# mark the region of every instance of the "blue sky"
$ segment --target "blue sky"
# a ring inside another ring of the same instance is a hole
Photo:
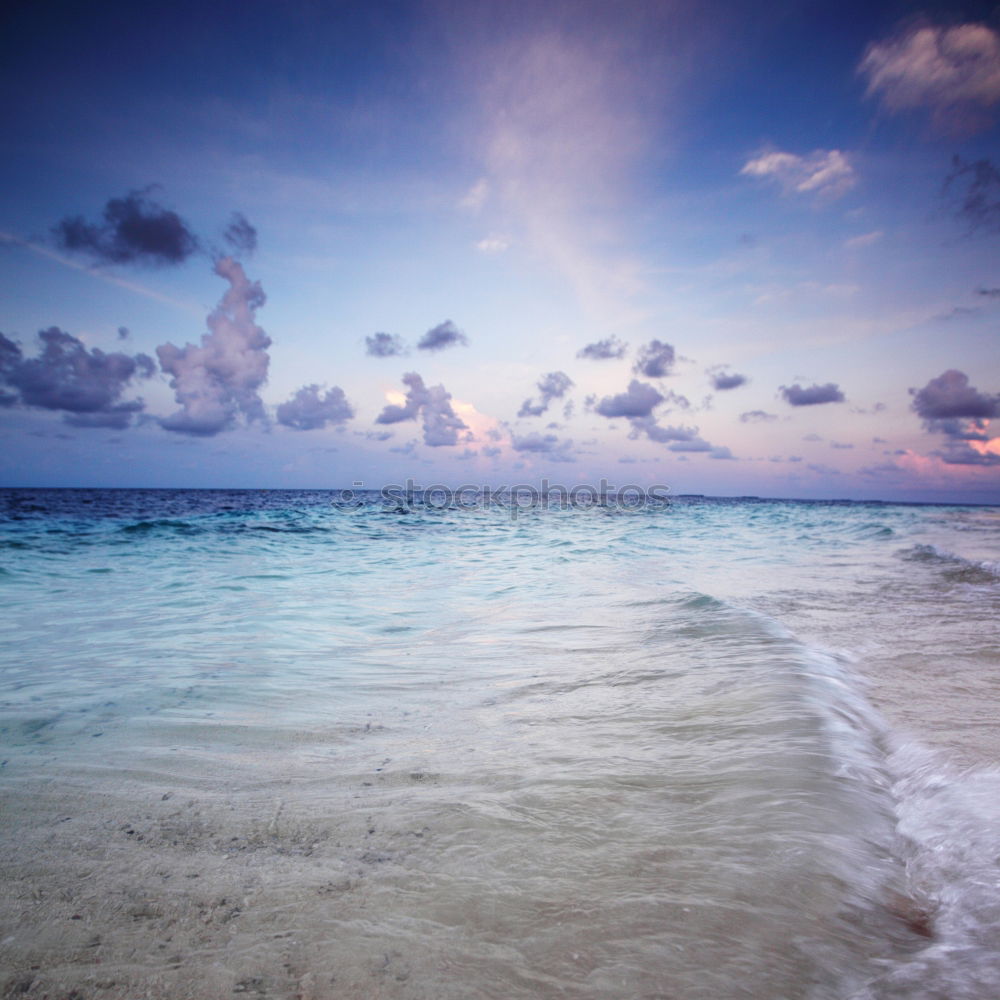
[[[665,483],[677,492],[1000,502],[1000,13],[991,4],[469,2],[176,4],[163,10],[127,5],[18,4],[3,30],[4,138],[0,216],[0,479],[8,485],[330,487],[405,481],[496,484],[524,481]]]

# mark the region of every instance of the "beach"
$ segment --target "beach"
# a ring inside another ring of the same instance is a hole
[[[101,998],[262,996],[288,998],[602,997],[983,998],[1000,982],[998,651],[1000,512],[982,507],[680,498],[635,509],[617,504],[453,507],[362,496],[345,505],[327,491],[3,491],[3,590],[9,624],[2,645],[3,996]]]

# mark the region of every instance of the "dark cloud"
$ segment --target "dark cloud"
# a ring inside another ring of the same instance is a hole
[[[913,399],[911,407],[922,419],[927,432],[943,434],[945,438],[944,448],[934,453],[948,464],[961,465],[993,466],[1000,463],[1000,455],[986,449],[980,450],[969,442],[984,443],[991,441],[988,429],[990,420],[1000,417],[1000,394],[988,395],[971,386],[965,373],[952,369],[931,380],[921,389],[909,389]]]
[[[451,320],[447,320],[426,332],[417,344],[418,350],[439,351],[459,344],[468,345],[468,338]]]
[[[63,412],[65,421],[76,426],[122,429],[130,425],[133,417],[145,408],[142,400],[121,401],[121,396],[133,381],[153,376],[156,368],[154,360],[143,353],[132,356],[117,352],[106,353],[97,348],[89,349],[77,338],[54,326],[37,334],[43,348],[37,357],[25,358],[19,345],[0,333],[0,405],[11,406],[16,404]]]
[[[498,447],[488,446],[484,446],[481,450],[482,455],[485,457],[493,458],[501,454],[502,449]]]
[[[277,407],[277,419],[280,424],[299,430],[321,429],[328,424],[339,424],[351,419],[355,412],[348,402],[342,389],[338,387],[333,387],[321,396],[321,387],[315,383],[301,388],[287,401]]]
[[[728,447],[724,446],[718,446],[713,448],[709,455],[710,459],[723,460],[736,460],[736,458]]]
[[[458,431],[468,429],[466,424],[455,414],[451,404],[451,396],[442,385],[427,387],[418,373],[410,372],[403,375],[403,382],[409,388],[403,405],[389,404],[375,420],[381,424],[392,424],[417,418],[422,415],[424,444],[434,447],[455,445],[458,441]]]
[[[366,347],[366,352],[369,356],[380,357],[390,357],[405,354],[405,345],[400,337],[384,332],[377,332],[373,335],[365,337]]]
[[[180,216],[146,197],[152,189],[148,188],[108,201],[103,212],[103,223],[89,223],[81,216],[66,217],[53,229],[58,245],[66,251],[84,253],[100,264],[120,264],[141,263],[171,265],[182,263],[199,250],[199,241]]]
[[[742,413],[739,418],[741,422],[747,423],[754,422],[769,422],[779,419],[777,415],[770,414],[761,410],[755,410]]]
[[[830,447],[834,449],[845,450],[854,449],[854,443],[843,443],[834,441],[830,443]]]
[[[796,384],[789,386],[780,386],[780,393],[791,406],[805,406],[844,401],[845,397],[839,386],[832,382],[821,385],[815,384],[808,387],[803,387]]]
[[[594,407],[597,413],[608,418],[623,417],[648,417],[656,406],[664,400],[664,396],[652,385],[633,379],[629,384],[627,392],[601,399]]]
[[[223,234],[224,239],[236,253],[251,256],[257,248],[258,236],[257,231],[241,213],[234,211],[230,222]]]
[[[118,339],[122,340],[126,339],[130,336],[130,332],[128,328],[124,326],[119,326],[117,330]]]
[[[714,389],[718,391],[724,391],[734,389],[747,384],[748,380],[747,376],[740,374],[721,371],[711,373],[711,379]]]
[[[807,467],[809,470],[822,475],[841,475],[840,470],[832,467],[821,464],[808,464]]]
[[[662,378],[669,374],[675,362],[675,350],[671,345],[655,339],[640,349],[634,369],[636,373],[651,378]]]
[[[970,385],[967,375],[957,370],[951,369],[932,379],[921,389],[910,388],[910,393],[913,397],[912,408],[925,421],[942,420],[952,418],[979,419],[990,419],[1000,416],[1000,395],[991,396],[980,392]]]
[[[169,342],[156,348],[163,372],[171,376],[170,384],[181,409],[159,422],[167,430],[194,435],[211,436],[233,426],[241,414],[248,420],[264,419],[265,413],[258,391],[267,379],[271,340],[255,322],[255,311],[267,301],[259,283],[247,280],[241,265],[230,257],[215,262],[214,272],[231,284],[219,304],[207,318],[209,333],[202,335],[200,346],[188,343],[181,349]]]
[[[1000,298],[1000,288],[986,288],[985,287],[977,289],[977,295],[995,298]]]
[[[576,353],[577,358],[583,358],[595,360],[622,359],[626,353],[628,348],[627,343],[620,341],[615,335],[587,345]]]
[[[562,398],[575,383],[562,371],[555,371],[542,376],[537,384],[539,398],[537,402],[531,399],[525,400],[518,412],[518,417],[539,416],[545,413],[553,400]]]
[[[670,451],[684,453],[697,453],[710,452],[714,449],[710,443],[696,436],[688,440],[676,441],[667,446]]]
[[[946,463],[954,465],[988,466],[990,467],[1000,465],[1000,454],[989,451],[976,451],[969,443],[955,441],[948,443],[944,449],[933,453]]]
[[[659,443],[680,442],[692,441],[698,437],[698,429],[680,426],[660,426],[653,416],[634,418],[630,420],[632,430],[628,436],[634,440],[644,434],[651,440]]]
[[[576,460],[571,452],[573,441],[569,440],[560,441],[556,435],[533,432],[520,437],[516,436],[512,437],[512,446],[515,451],[542,454],[546,455],[550,460],[560,462],[572,462]]]
[[[957,156],[953,156],[952,169],[945,181],[944,190],[946,197],[951,201],[957,216],[968,223],[970,231],[1000,232],[1000,171],[988,158],[969,163]]]

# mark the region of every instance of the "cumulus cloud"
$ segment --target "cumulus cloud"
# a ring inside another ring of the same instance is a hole
[[[920,389],[910,388],[910,394],[914,397],[911,405],[914,411],[926,421],[935,421],[955,418],[978,419],[992,419],[1000,416],[1000,395],[990,395],[980,392],[969,384],[968,376],[960,371],[952,369],[933,379]]]
[[[964,24],[951,27],[915,25],[891,40],[870,45],[860,63],[858,72],[868,78],[867,96],[878,96],[885,108],[891,112],[917,108],[930,108],[942,124],[946,113],[953,115],[964,108],[987,108],[1000,101],[1000,34],[983,24]]]
[[[739,417],[740,421],[744,423],[761,422],[770,422],[779,419],[777,415],[771,414],[761,410],[754,410],[741,413]]]
[[[988,432],[989,422],[1000,416],[1000,394],[992,395],[981,392],[971,385],[965,373],[952,369],[933,379],[920,389],[911,388],[912,408],[922,419],[927,432],[943,434],[945,438],[944,449],[935,453],[947,464],[992,466],[1000,463],[1000,439],[991,439]]]
[[[621,341],[615,335],[606,338],[587,345],[576,353],[577,358],[583,358],[595,360],[621,359],[626,354],[628,347],[627,343]]]
[[[633,418],[649,417],[655,407],[664,400],[664,396],[652,385],[633,379],[625,393],[605,397],[595,404],[594,408],[597,413],[608,418],[622,417]]]
[[[684,453],[701,453],[710,452],[714,449],[710,443],[699,437],[696,436],[688,440],[678,441],[672,443],[667,446],[670,451]]]
[[[288,401],[277,406],[277,419],[280,424],[299,430],[321,429],[328,424],[342,423],[354,417],[354,410],[348,402],[342,389],[334,386],[321,396],[321,388],[317,383],[301,387]]]
[[[542,434],[534,432],[523,436],[513,436],[512,441],[512,446],[515,451],[543,454],[551,461],[564,462],[574,462],[575,458],[571,451],[573,442],[569,439],[561,441],[555,434]]]
[[[468,338],[451,320],[447,320],[426,332],[416,345],[419,350],[438,351],[460,344],[468,345]]]
[[[458,431],[468,429],[466,424],[455,414],[451,404],[451,396],[442,385],[426,387],[420,374],[412,372],[403,375],[403,382],[408,388],[404,404],[388,404],[376,419],[376,423],[392,424],[422,417],[424,444],[434,447],[455,445],[458,441]]]
[[[669,375],[675,361],[675,353],[673,345],[654,339],[640,349],[634,369],[636,373],[651,378],[661,378]]]
[[[89,223],[81,216],[65,217],[53,230],[58,245],[66,251],[86,254],[99,264],[123,264],[140,263],[170,265],[182,263],[199,249],[199,241],[183,220],[174,212],[148,198],[151,187],[108,201],[104,209],[102,223]]]
[[[384,332],[376,332],[375,334],[365,337],[366,347],[366,352],[369,356],[380,357],[390,357],[405,354],[405,345],[400,337]]]
[[[545,413],[553,400],[562,398],[575,383],[562,371],[555,371],[542,376],[538,382],[539,398],[537,402],[532,399],[528,399],[524,401],[518,412],[518,417],[539,416]]]
[[[230,286],[219,304],[207,318],[208,332],[202,336],[200,346],[188,343],[182,349],[169,342],[156,348],[163,372],[171,376],[170,383],[181,409],[159,422],[166,430],[208,437],[233,426],[241,413],[247,420],[264,419],[265,413],[258,391],[267,379],[271,340],[255,322],[255,312],[266,300],[260,284],[247,279],[241,265],[231,258],[220,258],[214,265],[214,272],[229,282]]]
[[[258,234],[256,228],[252,226],[242,213],[234,212],[230,222],[222,236],[235,253],[250,256],[254,253],[257,247]]]
[[[739,374],[726,371],[724,366],[712,369],[708,371],[714,390],[722,391],[731,390],[743,386],[749,381],[746,375]]]
[[[155,371],[155,361],[145,354],[129,355],[118,352],[106,353],[98,349],[89,349],[78,339],[56,327],[38,332],[43,350],[34,358],[25,358],[20,346],[0,333],[0,405],[11,406],[16,404],[63,412],[65,421],[76,426],[122,429],[130,425],[133,417],[145,408],[142,399],[124,401],[120,398],[134,380],[151,377]]]
[[[952,170],[944,182],[945,195],[952,200],[957,216],[965,220],[972,231],[1000,232],[1000,170],[988,158],[969,163],[956,156],[952,159]]]
[[[644,434],[651,440],[661,443],[692,441],[698,437],[698,429],[681,426],[663,426],[658,423],[654,416],[631,418],[632,431],[629,436],[634,439]]]
[[[813,193],[829,198],[840,197],[856,184],[856,174],[847,155],[838,150],[818,150],[806,156],[778,151],[765,152],[747,162],[740,171],[740,175],[770,179],[778,183],[786,193],[808,194]]]
[[[817,384],[807,387],[803,387],[796,384],[789,386],[780,386],[780,393],[791,406],[805,406],[844,401],[845,397],[837,384],[831,382],[821,385]]]

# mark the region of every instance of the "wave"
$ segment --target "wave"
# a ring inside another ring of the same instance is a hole
[[[904,560],[939,566],[947,578],[955,582],[975,584],[988,584],[1000,581],[1000,561],[968,559],[932,544],[919,543],[899,553]]]

